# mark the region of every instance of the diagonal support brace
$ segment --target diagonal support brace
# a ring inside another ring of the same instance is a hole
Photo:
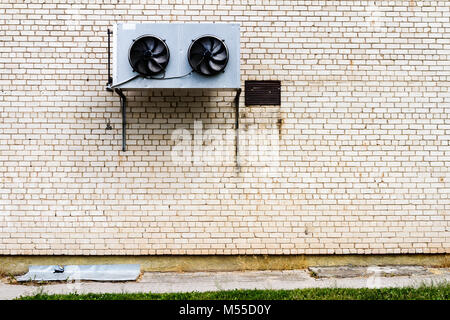
[[[121,101],[122,119],[122,151],[126,152],[126,101],[127,103],[126,97],[121,89],[116,88],[115,91],[119,96]]]

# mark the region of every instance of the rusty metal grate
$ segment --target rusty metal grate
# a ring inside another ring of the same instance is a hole
[[[274,80],[264,81],[255,81],[245,81],[245,106],[256,105],[281,105],[281,81]]]

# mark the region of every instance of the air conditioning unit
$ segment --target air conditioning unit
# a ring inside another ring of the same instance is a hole
[[[239,24],[209,23],[119,23],[114,26],[113,33],[113,79],[112,88],[127,89],[177,88],[197,88],[236,89],[240,87],[240,31]]]

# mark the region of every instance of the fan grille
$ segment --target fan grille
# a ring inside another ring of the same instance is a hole
[[[188,51],[188,60],[193,70],[205,76],[212,76],[224,71],[229,59],[228,49],[224,41],[217,38],[217,37],[206,35],[208,36],[203,36],[193,41]]]
[[[129,61],[134,71],[144,76],[153,76],[165,71],[165,69],[169,61],[170,55],[169,49],[167,45],[164,41],[157,37],[149,35],[144,35],[134,40],[134,41],[129,50]]]

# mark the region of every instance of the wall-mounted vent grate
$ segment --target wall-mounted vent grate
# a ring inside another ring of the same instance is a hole
[[[245,81],[245,106],[256,105],[281,105],[281,81],[271,80],[269,81]]]

